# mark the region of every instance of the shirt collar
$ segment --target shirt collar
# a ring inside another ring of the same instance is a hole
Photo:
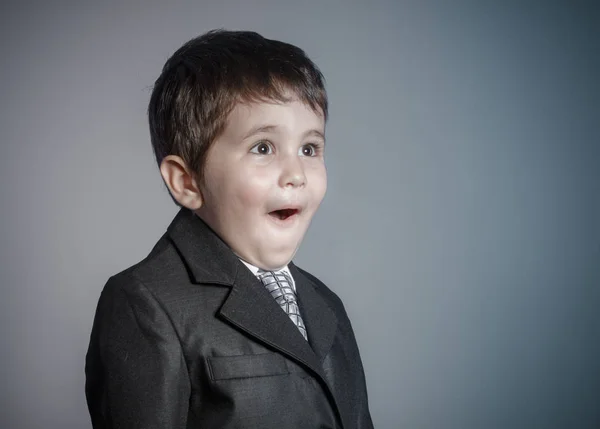
[[[250,271],[256,276],[260,270],[259,268],[247,262],[240,258],[239,258],[242,263],[246,266],[247,266]],[[286,265],[278,269],[272,270],[263,270],[265,271],[269,271],[278,272],[283,271],[291,277],[291,273],[289,270],[288,265]]]

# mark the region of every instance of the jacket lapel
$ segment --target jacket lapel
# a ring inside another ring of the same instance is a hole
[[[230,293],[218,312],[219,316],[247,334],[272,347],[291,358],[305,365],[325,381],[321,361],[293,323],[282,310],[263,285],[237,257],[231,250],[201,219],[188,209],[182,208],[168,228],[168,234],[188,267],[193,281],[197,283],[218,284],[231,287]],[[328,334],[323,338],[317,333],[315,339],[321,350],[327,347],[322,344],[327,343]],[[307,290],[308,304],[317,302],[319,308],[315,293],[310,291],[309,287],[301,286]],[[312,328],[306,327],[311,337],[310,329],[320,329],[321,319],[316,317],[317,322]],[[307,318],[313,318],[315,310],[310,309]],[[296,281],[296,276],[302,277],[296,269],[292,274]],[[307,280],[301,279],[301,284],[305,285]]]
[[[307,331],[310,343],[319,361],[319,367],[322,371],[322,378],[328,388],[332,400],[335,405],[336,414],[342,423],[343,419],[340,404],[333,388],[334,384],[333,376],[332,372],[324,373],[322,364],[325,358],[329,355],[336,335],[338,323],[334,312],[318,292],[317,287],[313,281],[291,262],[289,268],[294,278],[300,308]]]
[[[289,268],[295,281],[299,304],[307,330],[309,340],[313,350],[318,357],[321,363],[329,353],[337,330],[337,319],[333,311],[327,304],[316,289],[315,284],[300,270],[293,263],[289,263]]]
[[[246,267],[242,266],[239,271],[231,292],[219,312],[221,316],[247,333],[294,359],[304,364],[324,379],[323,369],[320,361],[300,332],[262,284]]]

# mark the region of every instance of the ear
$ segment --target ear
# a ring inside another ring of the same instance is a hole
[[[160,164],[160,171],[164,181],[176,201],[183,206],[193,210],[197,210],[202,206],[203,200],[200,188],[192,176],[191,171],[183,160],[179,156],[171,155],[167,155]]]

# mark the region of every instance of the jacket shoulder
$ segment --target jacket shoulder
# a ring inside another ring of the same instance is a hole
[[[105,288],[119,288],[126,292],[132,293],[137,291],[141,285],[154,293],[160,293],[161,286],[167,285],[170,280],[188,278],[186,269],[174,246],[165,233],[158,241],[147,256],[138,262],[123,270],[111,276],[106,284]]]

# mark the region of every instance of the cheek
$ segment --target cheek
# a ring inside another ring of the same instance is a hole
[[[214,162],[214,168],[206,173],[207,190],[210,198],[214,203],[214,208],[218,211],[226,210],[231,214],[232,211],[236,212],[242,212],[246,209],[263,203],[265,193],[268,188],[268,178],[251,168],[247,168],[244,163],[234,162],[220,159]]]
[[[261,209],[265,207],[271,183],[268,178],[252,172],[244,172],[244,174],[238,174],[235,178],[235,183],[232,184],[230,195],[237,208],[241,215],[245,215],[247,209]]]
[[[324,165],[320,165],[313,168],[310,172],[310,176],[309,180],[311,181],[313,190],[313,194],[316,202],[320,203],[324,196],[326,192],[327,186],[327,177],[326,170]]]

